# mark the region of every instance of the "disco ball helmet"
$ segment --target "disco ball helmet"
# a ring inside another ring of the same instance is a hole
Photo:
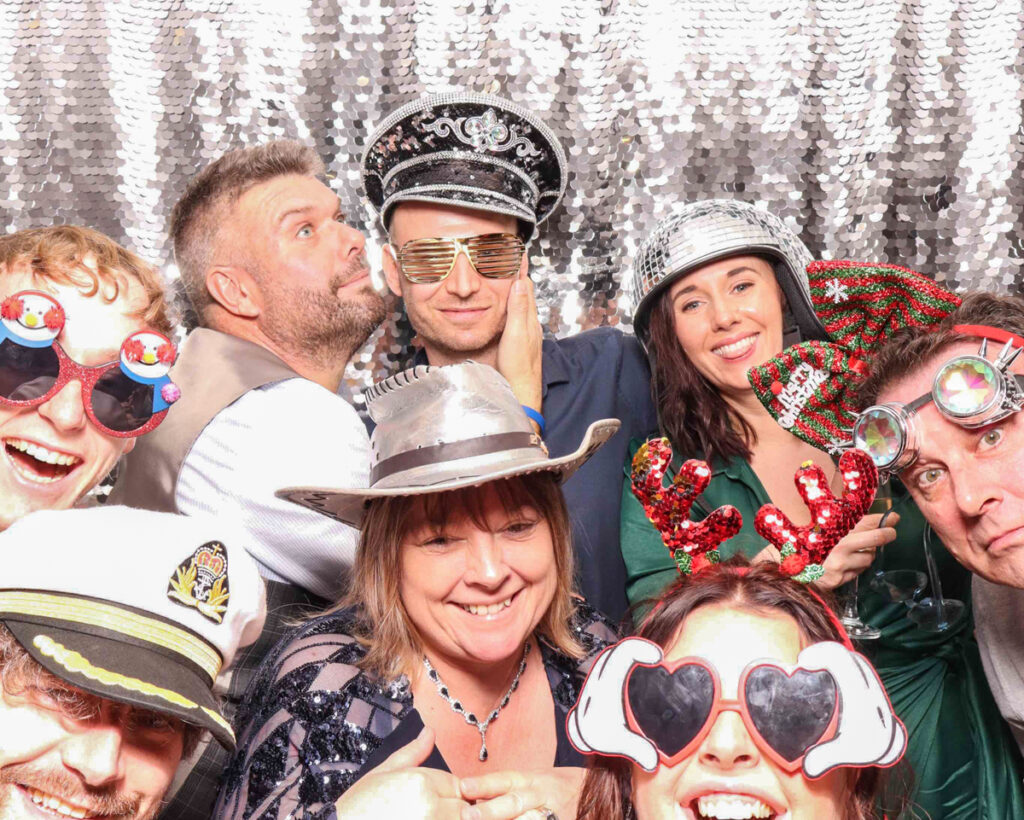
[[[674,282],[704,265],[734,255],[754,255],[766,258],[772,263],[777,281],[785,296],[789,311],[800,331],[802,339],[826,339],[826,334],[812,306],[806,268],[813,258],[804,243],[778,217],[751,204],[736,200],[716,199],[686,203],[662,220],[640,246],[631,273],[633,297],[636,305],[633,318],[634,331],[646,347],[649,333],[650,313],[660,297]]]

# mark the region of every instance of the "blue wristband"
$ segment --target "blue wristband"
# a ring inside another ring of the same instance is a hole
[[[538,425],[541,437],[545,434],[546,427],[544,418],[542,414],[532,408],[525,405],[521,405],[522,409],[527,416]]]

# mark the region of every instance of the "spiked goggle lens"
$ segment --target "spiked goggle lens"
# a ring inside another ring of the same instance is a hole
[[[791,773],[801,768],[806,751],[835,734],[839,709],[838,686],[829,671],[796,670],[789,672],[772,663],[756,663],[746,668],[739,681],[739,700],[723,700],[721,683],[716,670],[704,658],[690,657],[671,664],[636,665],[630,673],[625,686],[626,717],[631,729],[647,738],[657,747],[661,763],[672,766],[692,755],[707,736],[722,711],[738,712],[751,737],[776,764]]]
[[[890,473],[902,470],[914,463],[918,450],[916,414],[927,402],[933,402],[944,417],[960,426],[971,429],[994,423],[1024,408],[1024,376],[1010,374],[1007,369],[1024,347],[1013,348],[1013,339],[1009,339],[993,363],[986,358],[987,338],[977,355],[960,355],[945,363],[937,372],[930,392],[905,405],[890,403],[869,407],[859,415],[853,429],[853,446],[867,452],[879,469]]]
[[[0,406],[31,407],[46,402],[72,381],[80,382],[84,407],[89,418],[104,433],[117,437],[134,437],[154,429],[162,420],[169,406],[178,398],[179,392],[167,374],[176,357],[175,346],[163,334],[147,331],[133,332],[122,344],[118,360],[96,366],[85,366],[71,359],[56,340],[64,326],[64,311],[52,296],[38,291],[21,291],[3,300],[0,306]]]
[[[482,277],[500,279],[515,276],[519,271],[525,246],[521,238],[514,234],[494,233],[462,238],[428,238],[412,240],[404,244],[397,252],[397,263],[407,280],[414,283],[435,283],[444,280],[453,270],[460,252],[465,253],[471,264]]]

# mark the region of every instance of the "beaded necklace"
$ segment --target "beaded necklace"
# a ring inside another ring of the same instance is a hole
[[[497,706],[482,723],[478,719],[473,712],[467,712],[459,700],[452,698],[447,687],[443,682],[439,674],[424,654],[422,659],[423,664],[431,681],[435,684],[439,695],[455,713],[461,715],[467,723],[475,727],[481,735],[481,746],[478,759],[485,762],[488,758],[488,754],[486,746],[486,731],[501,711],[508,703],[512,695],[519,685],[521,676],[525,669],[530,648],[530,643],[526,642],[521,662],[511,685]]]

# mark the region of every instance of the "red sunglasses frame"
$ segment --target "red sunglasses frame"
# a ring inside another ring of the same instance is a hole
[[[632,731],[649,740],[657,749],[660,763],[672,767],[695,753],[706,738],[722,712],[731,711],[739,713],[748,733],[761,751],[776,765],[791,774],[801,769],[807,750],[793,761],[787,760],[776,752],[758,730],[749,712],[745,700],[725,699],[721,697],[722,685],[717,670],[705,659],[695,656],[689,656],[669,663],[645,664],[635,664],[627,676],[623,688],[624,709],[629,727]],[[631,677],[638,668],[663,668],[670,674],[686,665],[702,666],[710,674],[713,685],[714,700],[708,716],[703,726],[685,747],[673,755],[666,755],[641,729],[632,711],[627,694]],[[757,661],[745,667],[738,685],[738,692],[745,693],[748,676],[758,669],[767,667],[778,670],[790,678],[793,674],[775,663]],[[831,721],[814,745],[835,738],[838,724],[840,700],[841,696],[837,685]]]
[[[80,381],[83,406],[90,421],[106,435],[121,438],[134,438],[150,432],[160,424],[167,413],[167,409],[154,413],[144,425],[133,430],[125,431],[113,430],[102,423],[96,416],[92,406],[92,394],[96,384],[105,374],[120,367],[120,359],[94,366],[85,366],[72,359],[64,350],[58,342],[54,341],[50,344],[58,356],[59,372],[53,387],[40,397],[25,401],[13,400],[0,396],[0,406],[33,407],[45,403],[58,393],[69,383],[76,380]]]

